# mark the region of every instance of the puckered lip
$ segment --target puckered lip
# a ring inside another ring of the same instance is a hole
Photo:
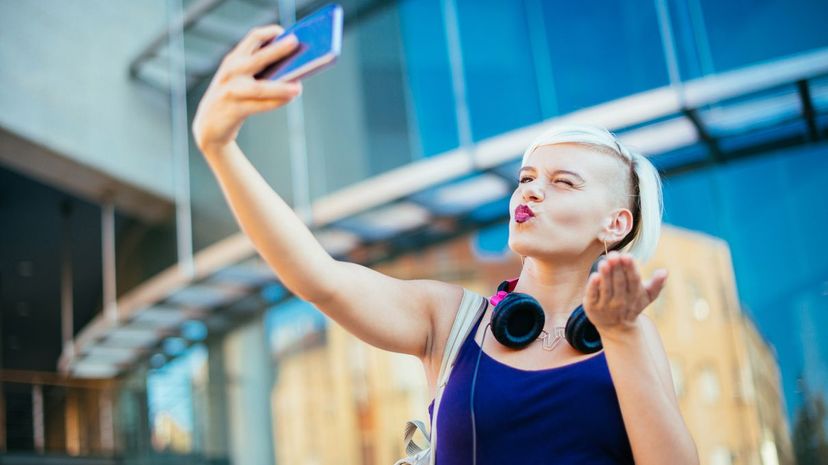
[[[515,211],[515,215],[525,215],[530,217],[534,217],[535,215],[534,213],[528,205],[522,204],[516,207]]]

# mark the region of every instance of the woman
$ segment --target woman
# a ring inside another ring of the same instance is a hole
[[[512,290],[533,295],[543,308],[547,331],[562,325],[580,303],[600,334],[604,350],[586,356],[563,342],[550,352],[533,343],[521,350],[508,349],[492,338],[482,339],[493,308],[487,309],[458,357],[469,357],[469,347],[482,344],[491,371],[500,368],[500,379],[518,383],[501,393],[494,390],[504,385],[487,384],[482,366],[477,391],[478,463],[601,463],[698,464],[696,448],[679,412],[666,356],[654,324],[640,312],[658,296],[667,277],[662,269],[643,283],[631,254],[645,261],[657,243],[661,218],[661,198],[658,174],[645,158],[630,153],[604,131],[579,129],[546,134],[526,151],[517,188],[512,196],[509,247],[524,258],[524,267]],[[234,141],[246,116],[283,106],[302,92],[301,84],[254,80],[253,74],[289,53],[298,45],[293,37],[260,47],[283,30],[275,25],[253,30],[225,57],[200,103],[193,124],[193,134],[241,226],[285,286],[302,299],[309,301],[358,338],[381,349],[415,355],[422,361],[432,397],[446,341],[463,293],[461,286],[430,280],[399,280],[357,264],[333,260],[284,201],[265,182]],[[451,403],[451,391],[468,390],[468,380],[453,372],[439,414],[437,460],[440,465],[469,463],[468,422],[460,402]],[[607,250],[611,250],[593,274],[590,265]],[[546,389],[557,381],[559,391]],[[521,422],[503,423],[518,416]],[[506,402],[484,402],[488,398]]]

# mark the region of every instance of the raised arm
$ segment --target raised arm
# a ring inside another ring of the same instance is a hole
[[[287,288],[302,299],[310,301],[347,330],[366,342],[382,349],[429,358],[432,346],[435,311],[457,307],[463,292],[459,287],[431,280],[403,280],[384,275],[361,265],[335,260],[324,249],[297,215],[267,183],[245,156],[235,141],[240,127],[249,115],[281,107],[301,93],[301,84],[256,80],[252,76],[273,61],[285,56],[297,46],[294,38],[287,38],[261,48],[262,44],[281,33],[283,29],[274,25],[253,30],[224,58],[199,105],[193,123],[193,133],[196,142],[217,179],[235,217],[257,250]]]

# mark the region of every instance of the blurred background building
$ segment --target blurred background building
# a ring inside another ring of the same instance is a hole
[[[651,159],[663,175],[666,225],[656,256],[643,266],[645,276],[660,266],[671,269],[667,288],[647,312],[658,325],[671,361],[676,393],[705,465],[828,464],[825,397],[828,392],[828,255],[821,243],[828,193],[828,3],[821,0],[592,0],[577,2],[534,0],[345,0],[344,50],[336,66],[305,81],[303,96],[283,109],[251,118],[238,136],[241,147],[277,192],[291,204],[334,258],[362,263],[399,278],[448,280],[487,295],[519,271],[519,261],[507,248],[508,197],[517,184],[519,156],[537,134],[555,123],[582,122],[605,126]],[[402,426],[409,417],[427,418],[428,397],[423,370],[416,358],[380,351],[355,339],[309,304],[290,295],[241,234],[211,173],[192,143],[189,128],[195,108],[222,56],[253,26],[274,22],[288,24],[326,4],[312,0],[81,0],[76,2],[0,0],[0,460],[10,464],[387,464],[403,455]]]

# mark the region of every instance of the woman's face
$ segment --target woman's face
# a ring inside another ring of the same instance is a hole
[[[605,227],[613,223],[620,210],[627,209],[625,203],[628,179],[623,162],[615,155],[582,145],[570,143],[540,146],[531,153],[519,174],[519,183],[510,200],[509,247],[518,255],[550,259],[554,258],[583,256],[587,253],[593,260],[599,251],[603,252],[603,243],[598,239]],[[532,213],[528,215],[525,210],[516,211],[521,204],[528,206]],[[521,222],[515,221],[528,217],[527,221]]]

